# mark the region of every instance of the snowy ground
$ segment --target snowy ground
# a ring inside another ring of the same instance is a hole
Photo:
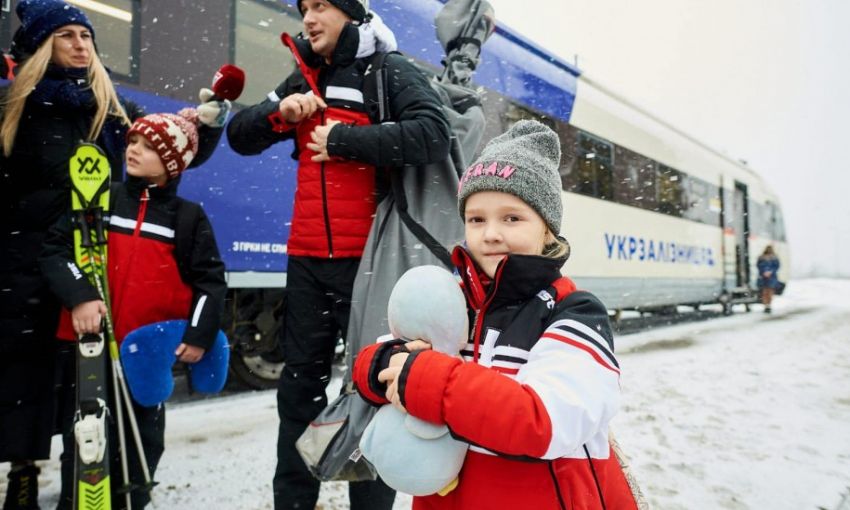
[[[850,280],[791,281],[785,296],[777,300],[773,315],[763,315],[759,306],[754,312],[701,323],[676,326],[617,338],[617,345],[622,371],[624,406],[613,428],[653,509],[834,509],[850,485]],[[274,467],[277,421],[274,392],[260,392],[176,405],[169,408],[166,451],[157,476],[161,483],[154,493],[160,509],[271,509],[270,483]],[[43,464],[41,507],[53,508],[58,494],[58,441],[54,443],[53,459]],[[322,510],[348,508],[344,484],[325,484],[321,496]],[[395,509],[409,509],[410,497],[399,495]]]

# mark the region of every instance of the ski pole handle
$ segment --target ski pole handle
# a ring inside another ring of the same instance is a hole
[[[84,209],[79,211],[74,211],[74,215],[73,220],[77,228],[79,228],[81,236],[81,242],[80,246],[84,248],[92,248],[93,246],[91,239],[91,233]]]
[[[96,244],[101,245],[105,245],[107,242],[106,236],[104,231],[103,214],[103,208],[97,208],[93,210],[96,239]]]

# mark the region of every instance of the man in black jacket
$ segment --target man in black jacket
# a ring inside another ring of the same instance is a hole
[[[295,139],[294,157],[299,161],[297,186],[288,248],[287,287],[289,295],[282,338],[285,365],[278,389],[279,436],[278,461],[274,482],[275,509],[313,508],[318,498],[319,482],[313,479],[295,448],[295,442],[312,419],[327,405],[326,391],[338,332],[347,330],[353,283],[375,210],[381,171],[401,171],[403,165],[422,165],[446,159],[449,151],[449,126],[438,97],[423,74],[405,58],[395,53],[386,57],[388,100],[393,123],[371,124],[363,93],[371,57],[375,50],[394,50],[394,36],[376,19],[372,20],[358,0],[300,0],[297,5],[304,17],[302,38],[284,38],[300,66],[263,101],[236,114],[226,130],[231,147],[241,155],[257,154],[278,142]],[[351,509],[391,509],[394,494],[383,483],[359,482],[350,484]]]

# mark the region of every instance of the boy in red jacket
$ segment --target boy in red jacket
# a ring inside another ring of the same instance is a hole
[[[108,247],[107,272],[116,340],[120,343],[130,331],[151,323],[174,319],[189,319],[186,332],[175,354],[181,362],[196,363],[212,345],[219,330],[226,290],[224,269],[210,224],[201,207],[176,196],[179,175],[192,163],[205,160],[213,151],[222,131],[220,125],[206,129],[199,144],[198,111],[184,108],[179,114],[151,114],[136,120],[129,130],[126,157],[127,180],[111,187],[108,223]],[[52,289],[71,313],[63,313],[57,335],[60,340],[74,341],[83,333],[99,333],[106,308],[98,293],[76,266],[73,255],[73,232],[69,216],[65,216],[49,231],[40,260],[42,270]],[[164,449],[164,405],[147,409],[134,403],[133,410],[140,430],[144,452],[152,477]],[[65,402],[63,422],[62,489],[60,509],[72,504],[74,442],[72,427],[74,404]],[[135,448],[128,444],[127,453],[130,470],[130,486],[143,487],[144,479]],[[142,508],[151,500],[147,491],[135,489],[130,496],[133,509]],[[113,490],[121,484],[117,448],[111,448]],[[74,344],[69,342],[65,361],[74,366]],[[113,494],[113,504],[123,505],[125,498]],[[110,445],[117,445],[111,436]]]

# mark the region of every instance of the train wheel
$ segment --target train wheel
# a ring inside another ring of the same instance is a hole
[[[725,291],[717,298],[722,307],[722,312],[724,316],[732,315],[733,311],[732,307],[731,298],[729,294]]]
[[[279,361],[272,358],[266,354],[258,355],[234,354],[231,358],[231,369],[238,380],[244,385],[254,389],[272,389],[277,387],[279,378],[284,365],[283,361]]]
[[[231,373],[240,384],[252,389],[265,389],[276,388],[283,366],[283,358],[278,341],[286,295],[282,289],[233,289],[229,294],[226,309],[225,323],[231,346]]]

